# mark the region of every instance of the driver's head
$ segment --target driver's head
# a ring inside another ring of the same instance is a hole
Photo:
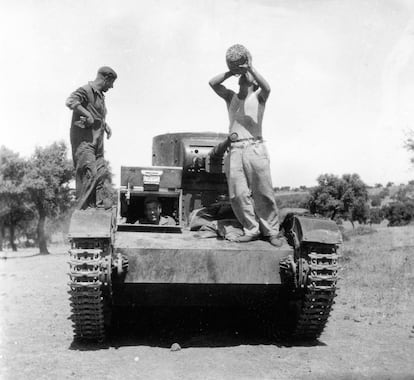
[[[161,213],[162,210],[161,205],[157,197],[146,197],[144,201],[144,210],[145,216],[147,220],[150,224],[159,224]]]

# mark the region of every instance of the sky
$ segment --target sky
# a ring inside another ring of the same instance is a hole
[[[0,97],[0,144],[28,158],[36,147],[63,140],[70,148],[69,133],[71,114],[64,102],[72,91],[95,78],[97,69],[105,64],[112,67],[119,73],[114,88],[106,94],[107,120],[113,131],[113,137],[105,142],[105,153],[115,175],[115,184],[119,183],[120,166],[151,166],[152,137],[160,134],[182,132],[228,132],[228,119],[225,103],[208,86],[209,79],[226,70],[225,53],[228,47],[236,43],[246,45],[253,57],[253,65],[270,83],[272,90],[266,108],[263,124],[263,133],[270,155],[273,186],[313,186],[320,174],[358,173],[367,184],[406,183],[414,178],[414,167],[410,162],[411,154],[403,146],[409,130],[414,130],[414,2],[407,0],[150,0],[143,1],[68,0],[0,0],[0,71],[2,75]],[[237,91],[237,81],[232,77],[224,84]]]

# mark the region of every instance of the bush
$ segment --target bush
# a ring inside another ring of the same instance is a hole
[[[381,206],[381,201],[382,199],[380,195],[378,194],[379,195],[375,195],[371,196],[371,206],[373,207],[377,207]]]
[[[278,208],[308,208],[310,196],[308,192],[291,192],[293,193],[283,194],[275,194],[275,198]]]
[[[377,207],[373,207],[375,208],[370,208],[369,212],[369,216],[371,224],[380,224],[384,219],[384,213],[381,208]]]
[[[399,201],[388,204],[390,205],[385,206],[381,209],[385,218],[389,221],[388,226],[400,226],[409,224],[414,218],[414,200],[408,200],[404,202]]]

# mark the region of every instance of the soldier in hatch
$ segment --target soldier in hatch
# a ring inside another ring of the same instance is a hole
[[[177,223],[172,217],[168,216],[161,216],[162,211],[162,207],[160,202],[157,197],[147,197],[144,201],[144,211],[145,217],[139,220],[139,224],[151,224],[163,226],[175,226]]]

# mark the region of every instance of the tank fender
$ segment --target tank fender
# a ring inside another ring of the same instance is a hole
[[[68,234],[68,238],[87,238],[91,237],[98,238],[112,238],[114,226],[114,209],[107,210],[98,208],[91,208],[84,210],[75,210],[72,215],[70,222]]]
[[[294,225],[293,227],[296,232],[298,241],[299,240],[300,243],[305,242],[309,242],[329,244],[335,244],[337,245],[342,243],[342,236],[340,231],[336,223],[329,219],[321,218],[310,216],[299,216],[295,215],[293,220]]]

